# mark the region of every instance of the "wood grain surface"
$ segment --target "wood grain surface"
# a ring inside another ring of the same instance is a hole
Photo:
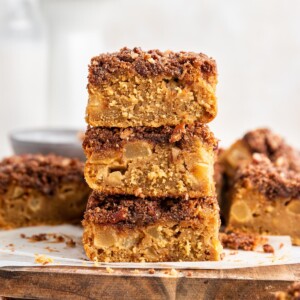
[[[52,267],[14,267],[0,268],[0,295],[8,297],[32,299],[141,299],[259,299],[274,299],[274,292],[285,289],[292,282],[300,280],[300,264],[295,265],[289,265],[227,270],[180,270],[175,274],[169,270],[144,270],[114,269],[113,271],[100,268]]]

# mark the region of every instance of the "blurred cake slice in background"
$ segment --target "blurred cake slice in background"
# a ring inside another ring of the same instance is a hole
[[[218,203],[215,197],[211,197],[187,200],[168,198],[138,198],[133,196],[119,195],[105,196],[93,191],[89,199],[83,222],[84,229],[83,244],[87,255],[92,261],[103,262],[151,262],[219,260],[222,249],[218,236],[220,224]]]
[[[5,159],[0,162],[0,228],[12,228],[36,225],[47,225],[78,222],[82,219],[90,190],[84,180],[83,171],[84,164],[77,159],[72,159],[53,155],[25,154],[27,155],[14,156]]]
[[[207,123],[214,119],[217,113],[217,102],[215,91],[217,80],[217,70],[215,61],[204,54],[191,52],[178,52],[153,50],[144,51],[139,48],[130,49],[124,48],[118,52],[103,54],[92,58],[89,68],[88,85],[89,99],[86,111],[86,120],[89,125],[94,126],[117,127],[145,126],[156,127],[165,125],[174,126],[182,123],[189,124],[196,122]]]
[[[252,159],[252,154],[257,153],[266,155],[276,166],[295,171],[300,173],[300,152],[286,143],[284,139],[279,135],[266,128],[262,128],[247,132],[242,138],[238,140],[221,154],[220,160],[224,166],[224,170],[227,176],[230,177],[234,176],[237,169],[243,165],[249,163]]]
[[[289,235],[295,245],[300,245],[300,173],[277,166],[265,155],[256,153],[252,157],[252,161],[246,166],[239,168],[227,193],[226,201],[223,202],[223,213],[227,221],[227,230],[233,230],[238,229],[246,232],[270,235]]]
[[[230,147],[219,154],[215,167],[215,174],[218,170],[223,174],[217,178],[217,187],[219,203],[221,208],[221,215],[226,219],[226,214],[225,212],[228,207],[227,201],[232,189],[237,172],[251,163],[253,159],[253,154],[263,154],[269,161],[269,165],[273,165],[276,168],[280,168],[282,172],[291,171],[296,174],[300,174],[300,152],[285,142],[285,140],[279,135],[266,128],[262,128],[247,132],[241,139],[240,139],[233,143]]]

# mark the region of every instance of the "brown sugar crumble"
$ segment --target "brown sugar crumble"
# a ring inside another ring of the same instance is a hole
[[[188,271],[186,274],[187,277],[190,277],[194,274],[190,271]]]
[[[132,49],[125,47],[118,52],[106,54],[102,54],[93,58],[89,67],[89,83],[95,85],[100,85],[112,79],[117,74],[122,74],[131,73],[139,75],[145,78],[149,78],[155,76],[163,76],[180,78],[188,83],[193,80],[191,73],[195,70],[200,70],[204,78],[210,81],[212,76],[213,77],[217,75],[217,70],[215,61],[204,54],[200,53],[186,52],[182,51],[178,52],[167,51],[163,52],[159,50],[144,51],[140,48],[136,47]]]
[[[251,153],[258,153],[266,155],[276,166],[281,167],[298,172],[300,172],[300,153],[295,149],[286,143],[284,139],[279,135],[273,132],[267,128],[261,128],[249,132],[244,135],[243,140],[246,144]]]
[[[163,220],[167,221],[172,220],[176,221],[181,220],[193,219],[192,217],[199,208],[214,208],[217,206],[215,197],[207,197],[193,200],[193,204],[192,206],[190,200],[184,202],[182,199],[164,198],[156,198],[152,197],[143,199],[128,195],[115,195],[105,196],[102,194],[95,191],[90,195],[90,197],[85,214],[85,221],[91,221],[97,224],[113,224],[124,225],[129,224],[139,226],[151,224]]]
[[[266,253],[274,253],[275,252],[273,247],[272,246],[268,244],[264,244],[263,247],[263,251]]]
[[[265,155],[256,153],[252,158],[253,158],[252,162],[243,168],[238,171],[236,175],[235,182],[239,182],[244,187],[250,187],[252,186],[258,189],[260,193],[266,196],[269,200],[273,200],[279,198],[277,197],[296,199],[300,199],[300,173],[290,170],[283,169],[274,165]]]
[[[258,244],[263,242],[265,240],[257,234],[245,233],[237,231],[228,231],[224,233],[220,233],[219,237],[224,248],[235,250],[239,250],[252,251],[258,246]]]
[[[67,241],[66,240],[66,245],[71,248],[74,248],[76,246],[76,242],[72,239],[71,239]]]
[[[175,126],[171,126],[149,127],[145,126],[139,127],[119,128],[115,127],[110,128],[102,127],[94,127],[88,126],[83,143],[83,148],[86,154],[90,154],[99,149],[117,149],[128,142],[140,141],[147,141],[156,144],[161,144],[176,143],[176,146],[183,148],[187,146],[191,141],[193,137],[197,136],[204,143],[208,145],[212,145],[215,150],[218,148],[218,141],[207,125],[197,122],[193,124],[183,124]]]
[[[155,274],[155,269],[152,268],[148,270],[148,273],[151,274]]]
[[[36,242],[47,241],[48,239],[48,238],[47,234],[41,233],[43,234],[39,234],[33,235],[27,239],[31,242]]]
[[[27,155],[13,156],[5,159],[0,162],[0,192],[4,194],[12,183],[18,186],[26,188],[32,188],[37,190],[44,195],[53,195],[62,183],[75,182],[80,182],[84,183],[83,170],[83,163],[76,159],[71,159],[54,155],[25,154]]]
[[[27,236],[24,234],[20,234],[20,237],[26,239],[30,242],[34,243],[37,242],[41,242],[46,241],[52,243],[65,243],[67,247],[74,248],[76,245],[76,243],[73,238],[67,235],[63,235],[52,233],[41,233],[39,234],[35,234],[31,236]]]
[[[55,252],[59,252],[59,251],[48,246],[44,248],[50,252],[50,253]]]

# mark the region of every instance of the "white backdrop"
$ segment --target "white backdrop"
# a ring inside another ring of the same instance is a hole
[[[203,52],[217,59],[219,74],[219,82],[217,90],[219,101],[219,114],[210,126],[223,145],[228,145],[247,130],[262,126],[267,126],[284,135],[288,141],[300,148],[299,130],[300,122],[300,0],[255,0],[249,1],[227,0],[187,0],[113,0],[109,1],[75,0],[41,0],[40,7],[46,29],[47,45],[47,60],[43,74],[46,84],[42,89],[47,96],[39,96],[39,100],[45,97],[44,108],[34,105],[27,109],[17,104],[23,96],[14,97],[10,90],[16,88],[13,83],[9,87],[0,83],[0,120],[1,156],[9,153],[5,137],[6,132],[16,127],[46,126],[84,127],[84,112],[87,99],[87,66],[92,56],[104,51],[113,51],[125,46],[140,46],[145,49],[154,48]],[[20,117],[20,123],[4,117],[7,113],[7,98],[10,99],[10,110],[19,111],[18,116],[30,114],[30,118]],[[0,50],[0,68],[5,75],[9,64],[5,64]],[[30,69],[20,84],[27,86],[31,73]],[[37,117],[42,113],[46,116],[41,120]],[[28,102],[28,97],[21,102]],[[33,96],[36,90],[32,88]]]

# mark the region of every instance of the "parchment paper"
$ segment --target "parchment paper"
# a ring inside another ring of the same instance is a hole
[[[0,231],[0,267],[9,266],[37,266],[42,264],[36,262],[37,257],[49,258],[54,261],[47,264],[53,266],[72,266],[85,267],[89,266],[98,267],[123,268],[132,268],[136,269],[143,268],[150,268],[161,269],[165,268],[188,269],[229,269],[262,266],[300,263],[300,247],[291,246],[290,236],[268,236],[268,242],[275,250],[274,254],[264,253],[260,246],[254,251],[242,251],[224,250],[225,255],[223,260],[215,262],[174,262],[152,263],[95,263],[88,260],[84,252],[81,240],[82,232],[82,228],[78,226],[66,225],[60,226],[45,226],[31,227],[5,231]],[[23,236],[30,237],[35,234],[46,234],[50,236],[54,234],[64,237],[64,241],[57,242],[54,238],[43,241],[33,242]]]

